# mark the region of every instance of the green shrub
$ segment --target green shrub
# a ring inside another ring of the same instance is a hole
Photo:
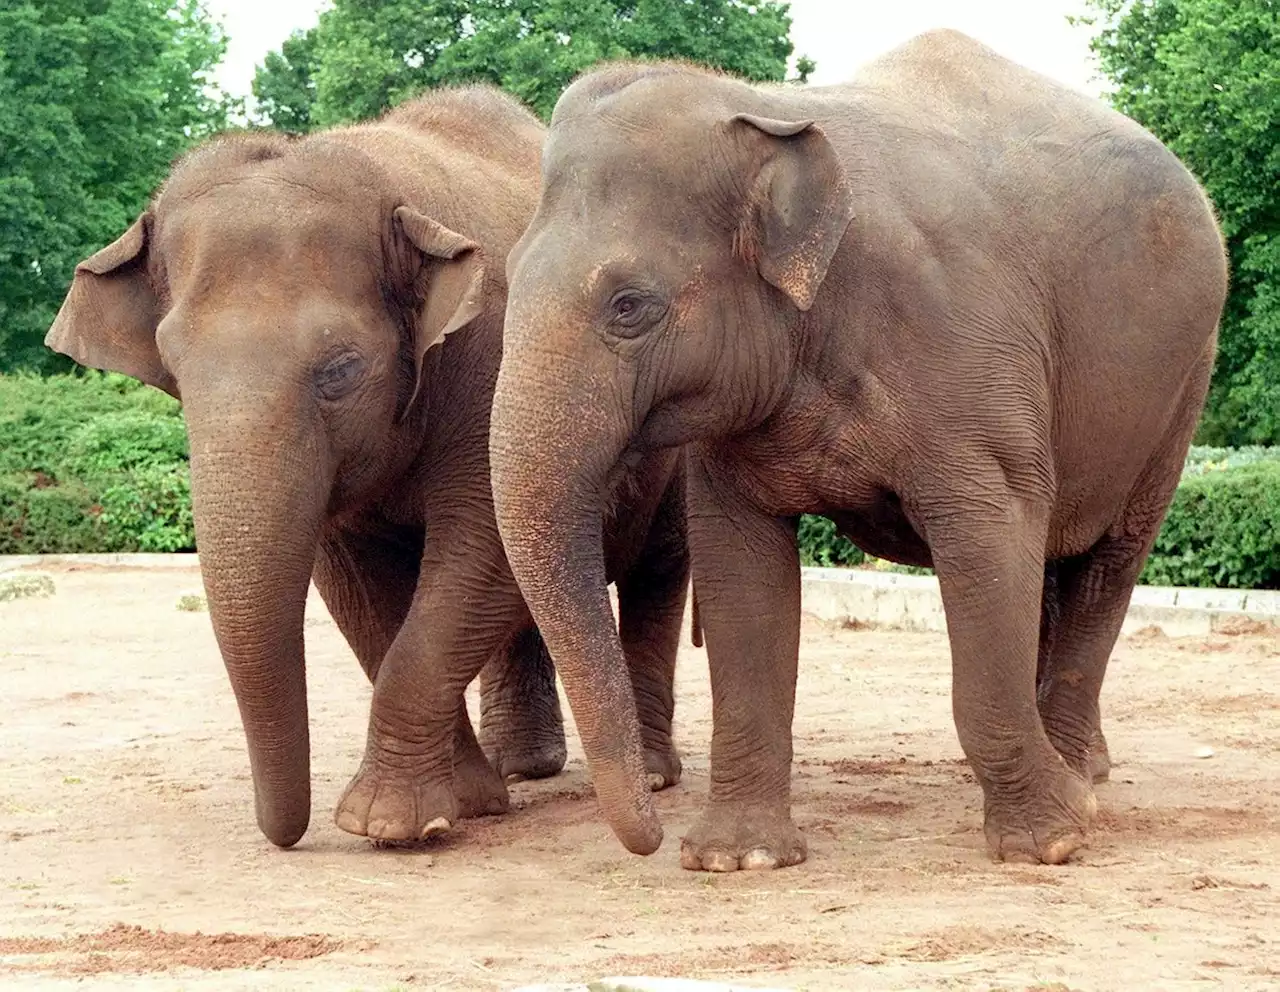
[[[160,420],[182,423],[179,404],[166,394],[121,375],[88,371],[83,374],[54,376],[43,378],[30,374],[0,375],[0,473],[37,472],[52,475],[64,467],[73,436],[105,414],[151,415]]]
[[[77,428],[69,437],[64,464],[66,469],[83,476],[132,471],[158,465],[174,465],[188,461],[188,444],[183,421],[177,416],[140,411],[126,410],[105,413]]]
[[[100,552],[110,550],[106,545],[107,536],[96,520],[97,506],[85,485],[77,482],[55,485],[38,475],[11,474],[0,477],[0,554],[37,554],[75,552]]]
[[[0,553],[74,553],[193,550],[194,534],[190,506],[187,443],[179,406],[172,398],[125,376],[89,372],[41,378],[31,375],[0,376]]]
[[[1141,579],[1146,584],[1238,588],[1280,588],[1280,461],[1263,457],[1230,469],[1220,469],[1185,478],[1177,492]]]
[[[827,567],[836,566],[851,566],[863,563],[866,557],[862,551],[847,539],[838,535],[834,522],[823,516],[805,515],[800,518],[798,533],[798,545],[802,565]]]
[[[151,465],[130,474],[126,481],[117,482],[102,492],[100,522],[109,535],[108,540],[122,548],[130,544],[143,552],[174,552],[194,550],[194,524],[191,506],[189,474],[186,469],[163,465]]]

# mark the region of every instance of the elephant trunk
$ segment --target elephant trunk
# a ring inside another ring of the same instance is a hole
[[[611,390],[576,380],[571,390],[548,388],[545,370],[564,360],[508,351],[499,377],[491,421],[491,468],[497,521],[513,572],[563,681],[602,809],[622,844],[633,853],[648,854],[658,849],[663,836],[649,791],[633,691],[608,597],[602,538],[602,495],[608,474],[625,444],[628,432],[603,400]]]
[[[326,501],[327,477],[314,445],[281,429],[278,418],[221,414],[220,422],[212,422],[187,402],[194,518],[201,568],[214,631],[239,706],[250,758],[258,823],[265,837],[283,849],[294,845],[307,830],[310,811],[309,736],[303,637],[305,605]]]

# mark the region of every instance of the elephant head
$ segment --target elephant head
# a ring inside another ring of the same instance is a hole
[[[798,325],[807,318],[853,213],[847,178],[826,135],[810,121],[787,116],[785,91],[762,91],[680,65],[621,65],[601,69],[573,83],[556,108],[543,160],[543,191],[534,219],[508,258],[509,293],[502,362],[491,423],[491,468],[497,517],[512,568],[564,681],[605,813],[625,846],[641,853],[655,849],[661,836],[646,789],[621,649],[606,596],[600,525],[616,481],[644,451],[727,437],[762,423],[790,387]]]
[[[324,523],[382,488],[410,457],[421,428],[423,380],[431,346],[481,313],[484,264],[476,244],[419,210],[413,198],[359,148],[318,137],[296,144],[274,136],[217,139],[182,161],[151,205],[119,239],[78,265],[69,293],[46,338],[47,345],[87,366],[124,372],[181,399],[189,435],[196,534],[213,626],[240,709],[251,761],[259,827],[273,843],[287,848],[305,833],[310,813],[309,742],[303,643],[304,603]]]

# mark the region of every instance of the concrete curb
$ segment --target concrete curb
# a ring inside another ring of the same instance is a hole
[[[802,573],[802,599],[804,611],[827,622],[864,624],[893,629],[941,632],[947,631],[939,587],[935,577],[849,569],[803,568]],[[1122,631],[1127,634],[1153,625],[1169,636],[1202,636],[1214,631],[1240,627],[1242,620],[1280,625],[1280,591],[1140,587],[1135,590]]]
[[[937,580],[933,577],[853,569],[825,568],[802,568],[802,599],[804,611],[827,622],[862,624],[891,629],[945,632],[946,626]],[[1169,636],[1201,636],[1252,621],[1280,625],[1280,591],[1140,587],[1134,592],[1123,630],[1126,634],[1153,625]],[[85,565],[112,568],[187,569],[198,567],[198,556],[194,554],[0,555],[0,573],[33,567]]]
[[[199,567],[198,556],[193,553],[112,553],[108,554],[55,554],[33,555],[0,555],[0,573],[33,566],[46,567],[53,565],[85,565],[97,567],[146,569],[189,568]]]

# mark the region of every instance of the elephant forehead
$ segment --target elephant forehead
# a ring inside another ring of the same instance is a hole
[[[252,191],[228,191],[222,195],[182,204],[161,214],[157,222],[156,243],[171,279],[193,269],[211,269],[229,278],[243,278],[248,274],[288,281],[300,281],[319,278],[342,285],[350,284],[353,276],[364,277],[382,254],[377,229],[356,211],[335,209],[315,203],[289,203],[260,190],[265,195],[254,196]]]
[[[607,292],[620,280],[625,279],[644,263],[644,259],[633,250],[627,249],[613,252],[606,252],[603,260],[589,266],[582,281],[582,289],[588,294],[595,295],[601,292]]]
[[[543,150],[544,189],[582,190],[598,198],[627,194],[642,200],[651,192],[678,182],[689,184],[706,168],[709,141],[716,129],[696,118],[660,122],[602,110],[553,127]]]

